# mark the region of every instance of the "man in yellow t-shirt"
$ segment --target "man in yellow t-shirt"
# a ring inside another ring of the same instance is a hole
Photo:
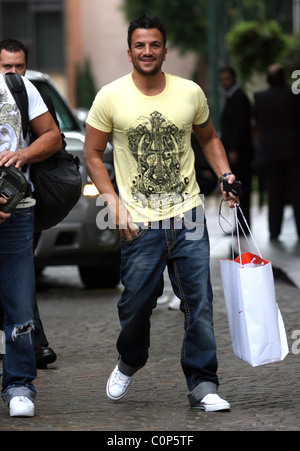
[[[189,390],[190,407],[212,411],[230,409],[229,403],[218,396],[217,360],[212,317],[212,295],[209,266],[209,241],[199,194],[200,189],[196,181],[194,165],[194,155],[191,145],[191,133],[193,128],[199,140],[208,162],[218,177],[222,177],[233,183],[235,178],[230,169],[223,146],[217,136],[211,121],[206,99],[200,87],[191,81],[162,72],[162,65],[167,53],[165,31],[158,18],[146,14],[132,20],[128,30],[128,57],[133,66],[133,72],[103,87],[97,95],[88,116],[84,151],[86,166],[92,179],[108,206],[112,218],[122,237],[122,256],[121,273],[124,289],[118,304],[121,331],[117,341],[119,360],[107,383],[107,396],[113,400],[120,400],[129,388],[133,374],[146,364],[150,342],[150,317],[161,290],[164,270],[167,264],[174,293],[181,299],[181,309],[185,314],[185,333],[181,362]],[[118,194],[114,190],[103,162],[103,153],[111,133],[114,146],[114,157]],[[232,207],[237,200],[232,194],[223,192],[223,197]]]
[[[114,147],[114,162],[118,187],[121,198],[125,200],[134,222],[155,221],[168,218],[170,214],[169,207],[174,204],[174,215],[182,213],[182,209],[189,210],[192,206],[192,199],[200,192],[196,181],[194,167],[194,155],[191,145],[191,134],[192,124],[202,124],[208,120],[209,112],[206,100],[200,87],[191,81],[167,74],[165,74],[165,87],[161,93],[151,96],[144,95],[135,85],[131,73],[105,87],[98,93],[88,119],[88,124],[95,128],[108,133],[112,132]]]

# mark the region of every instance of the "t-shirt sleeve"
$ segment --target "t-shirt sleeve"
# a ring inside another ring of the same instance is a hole
[[[196,110],[195,117],[193,123],[196,125],[200,125],[206,122],[209,117],[210,112],[209,111],[209,107],[207,101],[207,100],[202,89],[198,85],[194,85],[196,86]]]
[[[28,97],[28,105],[29,121],[30,121],[43,114],[47,112],[49,110],[48,109],[43,100],[40,94],[37,89],[27,78],[23,77],[23,80],[27,91]]]
[[[102,88],[96,96],[88,115],[86,123],[100,131],[110,133],[113,127],[112,120],[111,105],[108,94],[105,88]]]

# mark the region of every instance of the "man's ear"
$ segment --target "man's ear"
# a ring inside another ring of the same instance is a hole
[[[130,63],[132,62],[131,51],[130,49],[127,49],[128,58]]]
[[[163,59],[165,62],[167,54],[168,50],[167,46],[166,48],[165,46],[164,55],[164,59]]]

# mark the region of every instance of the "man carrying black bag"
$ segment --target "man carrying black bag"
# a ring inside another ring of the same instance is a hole
[[[28,50],[21,42],[14,39],[6,39],[0,42],[0,69],[5,73],[17,73],[24,76],[27,68],[28,54]],[[34,349],[37,368],[46,368],[48,364],[53,363],[57,357],[55,352],[50,347],[46,336],[44,330],[42,322],[40,318],[38,307],[35,300],[34,321],[35,325],[34,336]],[[52,100],[50,96],[44,93],[40,93],[49,111],[54,119],[57,126],[59,126]],[[40,231],[34,234],[34,250],[37,246],[40,235]],[[3,320],[3,313],[0,309],[0,330]],[[65,145],[64,140],[64,136],[62,135],[63,144]]]
[[[36,376],[36,368],[35,357],[31,337],[34,325],[33,316],[35,297],[35,283],[33,249],[34,231],[34,207],[35,200],[28,194],[25,201],[21,201],[13,212],[7,213],[1,212],[1,205],[8,204],[8,198],[0,196],[0,299],[4,312],[4,318],[3,327],[6,339],[3,363],[2,397],[9,407],[11,416],[34,416],[34,400],[36,393],[33,383]],[[38,138],[29,145],[29,139],[23,137],[21,115],[13,97],[7,87],[3,73],[0,72],[0,127],[1,131],[0,150],[0,168],[14,166],[19,170],[23,170],[28,182],[29,178],[28,165],[45,159],[59,150],[62,144],[60,132],[36,88],[24,77],[24,81],[29,101],[28,111],[30,127]]]

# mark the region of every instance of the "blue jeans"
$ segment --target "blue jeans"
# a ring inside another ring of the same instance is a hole
[[[32,208],[16,209],[8,220],[0,224],[0,299],[4,309],[4,331],[6,339],[6,348],[3,357],[3,368],[2,397],[8,404],[13,396],[26,396],[33,400],[35,398],[36,392],[32,382],[36,377],[36,365],[32,342],[33,334],[33,313],[35,298],[35,280],[33,252],[34,212]]]
[[[210,279],[209,256],[210,252],[208,233],[204,219],[201,232],[187,228],[184,218],[175,218],[170,220],[168,225],[165,229],[163,222],[157,223],[154,228],[151,223],[146,229],[140,231],[139,236],[131,240],[122,242],[121,251],[122,255],[121,274],[124,290],[118,303],[118,309],[121,326],[121,330],[117,343],[117,348],[120,356],[118,369],[128,376],[132,375],[147,362],[150,343],[150,318],[152,311],[156,306],[157,297],[162,293],[163,272],[167,264],[170,279],[174,292],[181,300],[181,309],[185,315],[185,330],[181,358],[181,363],[190,393],[189,397],[191,405],[198,401],[208,393],[217,393],[218,386],[216,348],[213,326],[212,291]]]

